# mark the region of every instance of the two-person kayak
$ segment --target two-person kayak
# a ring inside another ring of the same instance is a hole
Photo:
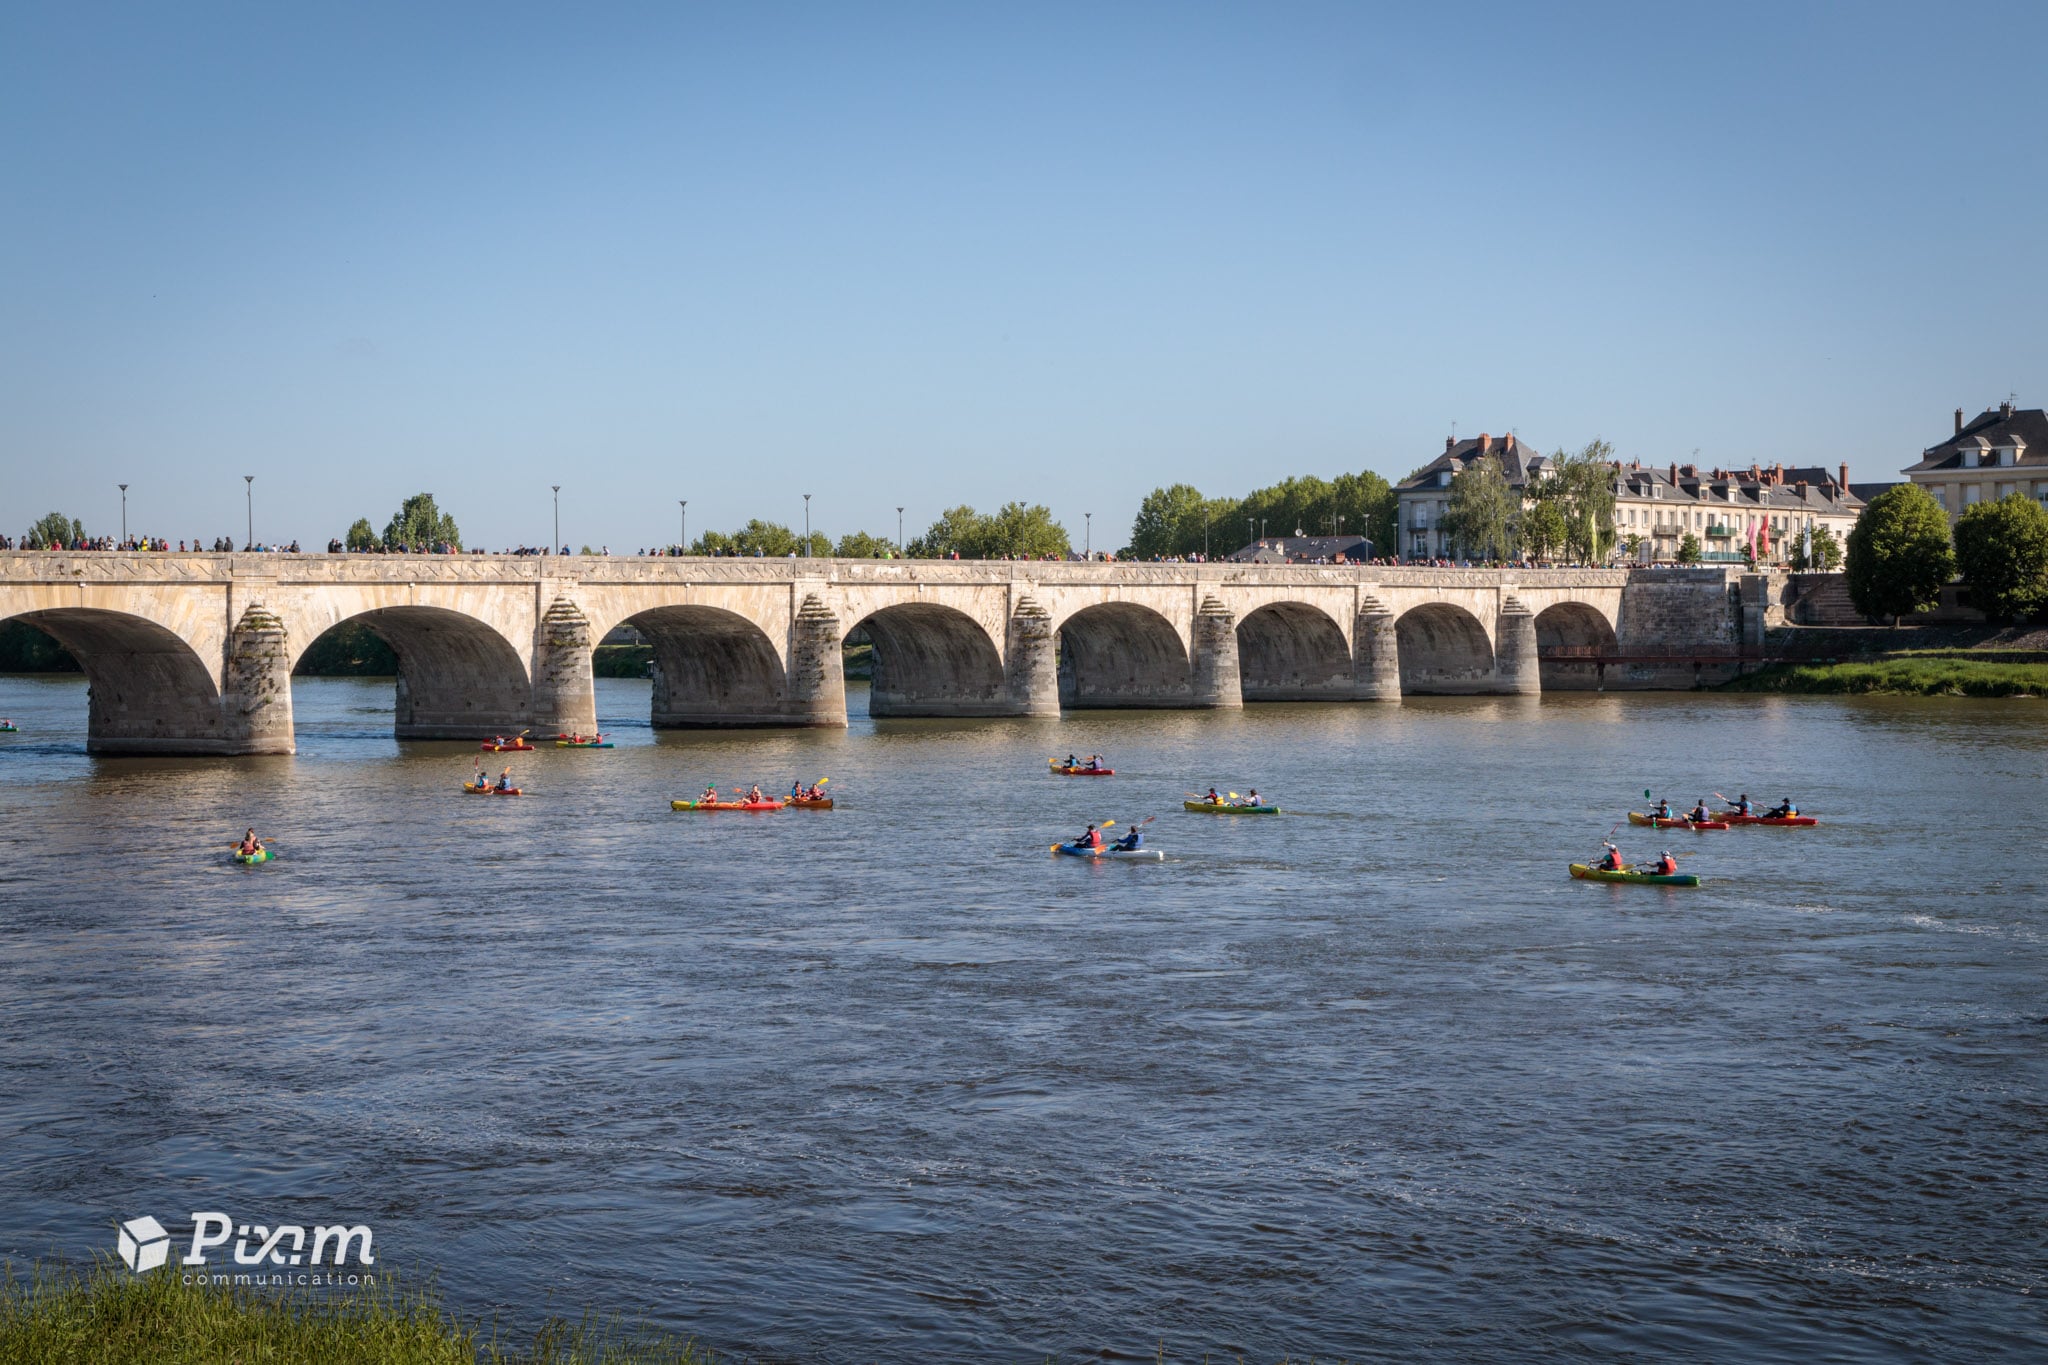
[[[501,788],[492,783],[482,783],[464,782],[463,789],[466,793],[473,794],[512,796],[522,795],[522,789],[518,787]]]
[[[1630,825],[1651,827],[1660,829],[1687,828],[1697,831],[1713,831],[1730,829],[1729,822],[1719,818],[1703,821],[1696,821],[1684,816],[1664,817],[1630,811],[1627,817]]]
[[[1574,862],[1570,867],[1570,874],[1574,879],[1654,885],[1696,887],[1702,883],[1699,875],[1683,873],[1663,874],[1632,869],[1608,870]]]
[[[762,812],[784,810],[787,804],[779,800],[724,802],[676,799],[671,801],[671,809],[675,811],[707,811],[724,810],[757,811]]]
[[[535,746],[521,739],[508,741],[500,739],[483,742],[480,747],[483,752],[500,752],[533,751]]]
[[[1185,811],[1203,813],[1255,814],[1279,814],[1279,808],[1273,805],[1236,803],[1226,801],[1214,803],[1203,801],[1188,800],[1183,803]]]
[[[243,852],[238,848],[232,852],[233,859],[237,864],[250,865],[262,864],[272,859],[274,855],[268,848],[260,848],[252,854]]]
[[[600,736],[585,737],[562,735],[556,738],[555,747],[579,749],[610,749],[614,747],[613,742]]]
[[[1090,766],[1086,764],[1068,765],[1055,760],[1048,760],[1052,771],[1061,775],[1076,776],[1108,776],[1116,774],[1114,769],[1102,766]]]
[[[1714,818],[1731,826],[1811,827],[1819,824],[1816,817],[1799,815],[1783,816],[1757,815],[1746,815],[1733,810],[1714,812]]]
[[[1163,852],[1148,848],[1125,849],[1109,845],[1099,848],[1084,848],[1065,843],[1052,846],[1052,852],[1075,857],[1100,859],[1119,859],[1143,861],[1162,861],[1164,856]]]

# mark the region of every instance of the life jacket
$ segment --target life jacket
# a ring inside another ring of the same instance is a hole
[[[1695,822],[1704,822],[1710,820],[1710,814],[1704,805],[1697,805],[1688,817]]]
[[[1103,847],[1103,836],[1099,830],[1091,830],[1087,837],[1087,847],[1098,849]]]
[[[1674,875],[1678,869],[1674,859],[1667,855],[1659,860],[1656,870],[1659,875]]]
[[[1609,849],[1603,855],[1599,867],[1603,870],[1617,871],[1622,869],[1622,861],[1618,849]]]

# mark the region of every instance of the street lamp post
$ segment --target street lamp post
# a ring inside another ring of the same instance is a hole
[[[1256,537],[1256,523],[1254,518],[1247,518],[1247,549],[1251,546]]]
[[[554,516],[553,523],[553,533],[554,541],[549,553],[557,553],[561,546],[559,527],[559,497],[560,485],[553,485],[551,488],[553,495]]]
[[[811,556],[810,530],[810,504],[812,493],[803,494],[805,509],[805,532],[803,554],[806,559]]]
[[[899,557],[903,556],[905,549],[903,523],[904,506],[897,506],[899,524],[898,551]]]
[[[125,495],[129,485],[125,483],[117,485],[121,493],[121,512],[122,546],[126,549],[127,537],[126,506]]]
[[[1084,512],[1084,560],[1092,562],[1092,512]]]
[[[247,540],[245,544],[245,550],[253,550],[253,475],[245,475],[245,492],[247,515]]]
[[[679,500],[679,534],[681,538],[679,546],[679,552],[686,554],[688,545],[687,536],[687,523],[686,518],[687,500]]]

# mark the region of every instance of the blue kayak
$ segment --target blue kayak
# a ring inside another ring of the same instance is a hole
[[[1108,847],[1099,850],[1079,848],[1069,844],[1060,844],[1052,847],[1054,852],[1075,857],[1096,859],[1163,860],[1163,852],[1143,847],[1133,850],[1127,850]]]

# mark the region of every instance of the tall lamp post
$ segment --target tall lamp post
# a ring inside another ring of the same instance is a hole
[[[680,520],[679,529],[681,540],[679,547],[679,551],[686,554],[688,545],[687,536],[687,523],[686,518],[687,500],[679,500],[679,516]]]
[[[1084,560],[1092,561],[1092,512],[1084,512]]]
[[[126,549],[127,535],[126,508],[126,500],[125,495],[129,485],[125,483],[117,485],[121,493],[121,512],[122,546]]]
[[[245,544],[245,549],[253,551],[253,475],[245,475],[245,494],[247,510],[247,540]]]
[[[559,552],[561,545],[559,530],[559,497],[560,485],[553,485],[551,488],[553,495],[554,514],[553,527],[554,542],[550,549],[551,554]]]
[[[803,554],[806,559],[811,556],[810,528],[810,504],[812,493],[803,494],[805,509],[805,532]]]
[[[1247,518],[1247,548],[1250,547],[1255,538],[1256,524],[1255,519],[1251,518]]]
[[[900,558],[905,553],[903,522],[904,506],[897,507],[899,525],[898,546],[898,554]]]

